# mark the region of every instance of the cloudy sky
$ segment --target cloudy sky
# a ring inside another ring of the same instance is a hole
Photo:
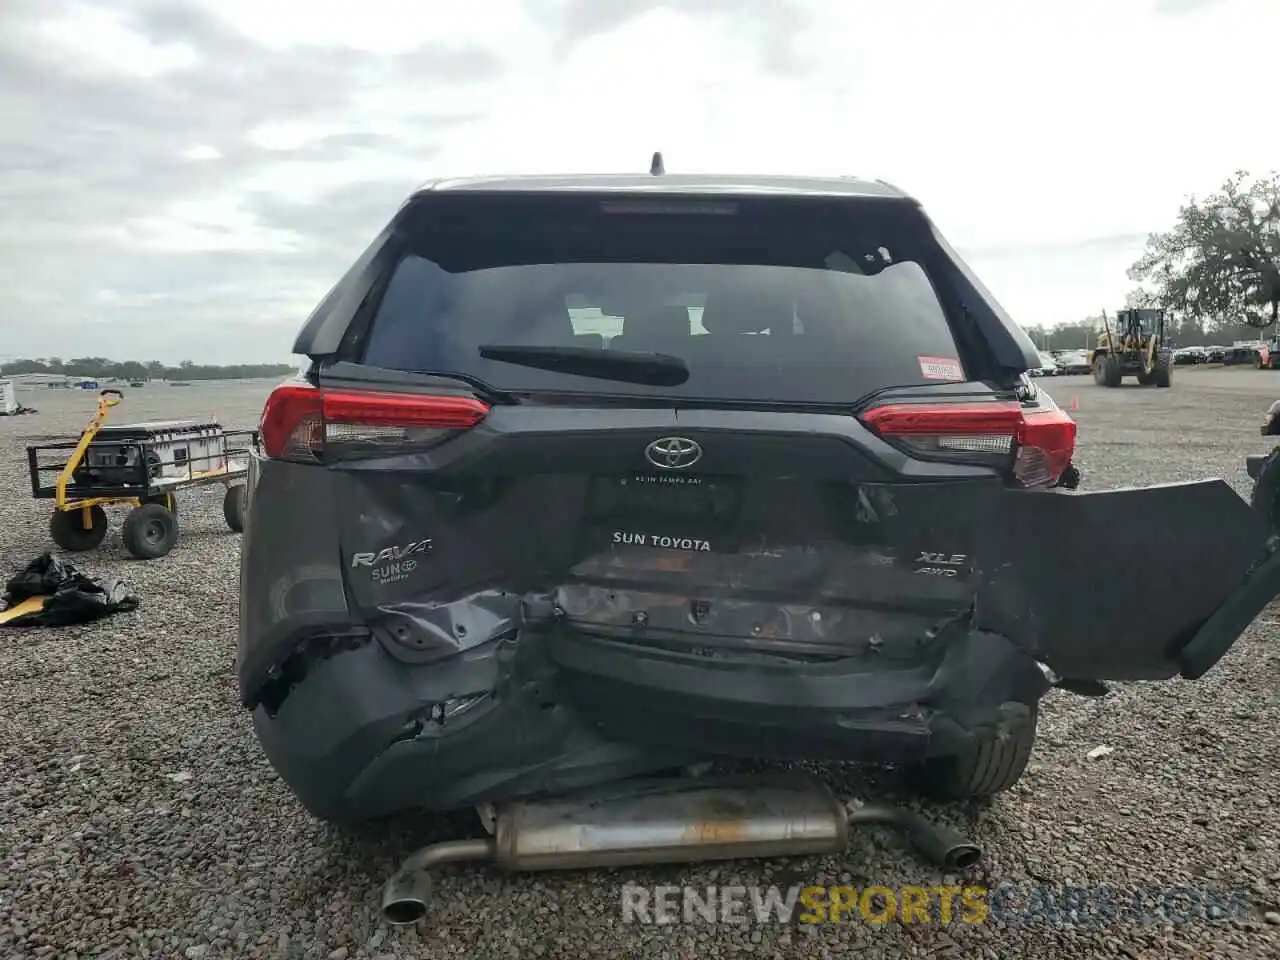
[[[1210,191],[1236,167],[1261,172],[1280,165],[1271,40],[1280,33],[1280,4],[1272,0],[553,0],[207,0],[0,0],[0,357],[95,355],[214,362],[289,359],[293,336],[311,307],[416,184],[434,176],[482,173],[644,171],[653,150],[663,149],[669,171],[850,174],[887,179],[917,195],[1010,311],[1024,324],[1066,322],[1120,303],[1147,230],[1167,227],[1185,194]]]

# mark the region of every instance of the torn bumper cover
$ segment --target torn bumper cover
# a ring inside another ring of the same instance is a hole
[[[821,657],[771,654],[764,650],[711,651],[650,642],[643,626],[611,635],[586,630],[565,607],[563,585],[542,592],[485,590],[451,602],[418,605],[420,614],[467,625],[467,642],[446,653],[414,656],[371,620],[325,616],[279,622],[254,648],[267,654],[241,662],[242,692],[270,762],[312,813],[332,819],[363,818],[411,808],[447,809],[565,790],[722,756],[789,759],[908,759],[953,752],[968,739],[1027,723],[1039,698],[1054,684],[1203,676],[1280,591],[1280,559],[1256,513],[1222,480],[1098,492],[994,490],[980,526],[972,604],[967,611],[922,630]],[[634,590],[623,600],[642,610],[646,594]],[[809,607],[824,612],[819,584]]]
[[[1214,666],[1266,605],[1280,593],[1280,565],[1263,519],[1223,480],[1212,480],[1095,492],[1045,495],[1031,492],[1007,492],[994,516],[977,594],[975,626],[1010,637],[1051,666],[1061,677],[1097,680],[1197,679]]]

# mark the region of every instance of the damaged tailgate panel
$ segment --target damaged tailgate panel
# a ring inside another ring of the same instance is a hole
[[[426,663],[510,634],[518,628],[529,603],[552,608],[575,629],[607,638],[681,641],[700,650],[726,643],[737,649],[853,656],[875,643],[884,654],[968,612],[971,628],[1003,636],[1069,680],[1159,680],[1182,671],[1180,652],[1212,614],[1235,594],[1263,554],[1265,532],[1254,511],[1222,480],[1092,492],[1015,490],[984,481],[847,485],[844,510],[812,484],[806,504],[786,503],[786,484],[755,483],[758,510],[774,503],[774,522],[745,510],[751,534],[727,550],[664,549],[609,542],[612,520],[593,519],[587,479],[553,474],[432,479],[429,491],[420,475],[356,469],[333,474],[365,510],[343,518],[343,544],[387,543],[377,552],[346,552],[349,600],[401,660]],[[1257,590],[1256,612],[1270,599]]]
[[[614,510],[613,494],[655,480],[643,473],[593,477],[558,474],[452,479],[356,470],[335,472],[341,499],[368,505],[341,518],[349,603],[398,659],[425,662],[483,643],[519,626],[522,606],[549,607],[568,627],[601,636],[643,635],[646,640],[831,656],[857,653],[871,643],[917,647],[919,636],[961,615],[973,605],[978,519],[996,506],[1000,483],[991,478],[905,484],[857,483],[819,478],[757,479],[741,486],[705,479],[704,502],[733,501],[725,511],[673,517]]]

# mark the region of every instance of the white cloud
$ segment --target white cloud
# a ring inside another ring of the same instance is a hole
[[[200,59],[190,46],[183,44],[155,44],[146,37],[130,29],[108,10],[86,6],[76,6],[65,16],[51,18],[40,23],[38,29],[43,38],[52,45],[51,54],[74,58],[84,67],[106,72],[116,72],[141,78],[160,78],[171,72],[194,67]]]
[[[300,122],[285,120],[278,120],[259,125],[248,131],[245,138],[250,142],[267,150],[284,152],[297,150],[324,137],[344,132],[344,126],[333,123]]]
[[[1273,68],[1248,44],[1280,31],[1280,7],[1269,0],[1085,0],[1047,5],[1010,0],[922,0],[901,4],[846,0],[687,0],[676,2],[549,0],[481,0],[454,5],[375,0],[359,5],[277,0],[163,1],[169,19],[130,21],[142,0],[118,0],[49,14],[44,4],[15,0],[27,18],[18,25],[57,46],[40,57],[44,71],[135,78],[113,101],[100,91],[75,128],[91,145],[56,167],[29,159],[51,139],[46,112],[12,83],[0,88],[0,201],[8,210],[0,244],[39,238],[30,262],[0,266],[0,310],[49,315],[11,340],[19,352],[47,353],[64,330],[92,309],[127,307],[210,320],[219,314],[264,325],[252,359],[281,356],[305,314],[391,210],[392,197],[429,177],[498,172],[642,171],[659,148],[670,171],[843,174],[889,179],[919,197],[1007,308],[1025,323],[1069,321],[1120,303],[1146,232],[1168,226],[1186,193],[1210,191],[1239,166],[1260,173],[1280,164],[1280,132],[1268,122]],[[51,277],[50,251],[88,265],[60,277],[59,296],[14,285],[16,280]],[[75,184],[102,212],[95,221],[59,198]],[[256,202],[290,205],[296,227],[264,220]],[[93,350],[146,350],[123,334]],[[477,48],[503,65],[498,76],[477,59]],[[147,137],[164,147],[135,159]],[[116,292],[121,271],[138,290]],[[217,302],[199,299],[213,277]],[[91,173],[113,156],[110,176]]]
[[[133,248],[141,254],[148,252],[212,253],[227,251],[277,253],[300,249],[298,239],[287,231],[270,229],[260,225],[251,214],[225,203],[192,201],[173,203],[160,215],[138,218],[123,225],[117,235],[124,244]]]
[[[280,50],[308,44],[336,44],[386,54],[410,52],[426,39],[520,47],[534,23],[520,3],[509,0],[475,0],[446,7],[414,0],[365,0],[361,4],[317,3],[312,0],[218,0],[218,12],[249,37]]]
[[[218,149],[207,144],[200,144],[192,147],[184,151],[181,155],[184,159],[195,161],[204,161],[221,159],[223,155]]]

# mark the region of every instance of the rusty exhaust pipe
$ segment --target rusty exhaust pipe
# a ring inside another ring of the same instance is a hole
[[[654,864],[832,854],[845,850],[851,825],[876,824],[897,828],[934,864],[950,872],[970,865],[982,856],[980,849],[949,830],[907,810],[875,806],[848,810],[818,777],[798,770],[779,774],[624,781],[565,797],[513,803],[498,809],[492,838],[438,843],[415,852],[387,882],[382,899],[382,915],[391,924],[413,924],[426,916],[430,892],[429,869],[440,864],[488,859],[504,872],[610,868]]]
[[[950,872],[964,869],[977,863],[982,857],[982,849],[949,828],[930,821],[913,811],[902,808],[882,806],[864,806],[850,811],[848,821],[850,825],[875,824],[893,827],[903,833],[921,855],[931,863]]]

